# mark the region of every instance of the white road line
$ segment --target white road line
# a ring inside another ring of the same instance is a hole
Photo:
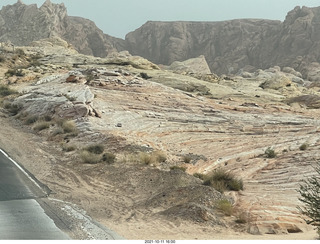
[[[28,179],[32,181],[45,195],[46,193],[43,189],[29,174],[16,162],[6,153],[1,149],[0,148],[0,152],[12,162],[22,173],[26,175]]]

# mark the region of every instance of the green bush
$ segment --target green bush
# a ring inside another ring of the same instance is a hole
[[[110,153],[104,153],[102,157],[102,161],[107,163],[109,164],[113,164],[115,162],[116,156],[114,154]]]
[[[234,191],[238,191],[243,190],[243,183],[242,179],[238,179],[232,174],[225,171],[221,169],[218,169],[211,174],[207,176],[205,176],[203,185],[207,185],[210,186],[214,188],[218,191],[222,193],[226,190]]]
[[[268,159],[269,158],[275,158],[277,155],[273,149],[269,147],[267,150],[266,148],[265,155]]]
[[[305,143],[303,144],[299,147],[300,150],[303,151],[307,150],[308,146],[309,145]]]
[[[9,69],[5,74],[5,76],[10,77],[14,76],[23,77],[24,75],[23,70],[20,68],[16,68],[12,69]]]
[[[85,150],[91,153],[96,154],[101,154],[103,153],[105,148],[104,149],[104,145],[100,144],[95,144],[88,146],[83,150]]]
[[[304,206],[300,207],[298,207],[302,214],[306,215],[310,219],[305,219],[306,223],[312,225],[317,228],[319,237],[320,239],[320,162],[318,162],[316,166],[314,168],[315,175],[312,176],[304,180],[303,179],[303,184],[301,184],[299,189],[298,191],[300,194],[299,200],[303,203]]]
[[[82,150],[80,153],[80,161],[81,159],[82,163],[89,164],[96,164],[100,162],[101,160],[101,156],[87,151],[86,150]]]

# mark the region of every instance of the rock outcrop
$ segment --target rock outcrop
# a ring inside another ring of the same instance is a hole
[[[175,61],[182,61],[204,55],[212,72],[219,74],[235,74],[242,70],[245,71],[251,71],[255,69],[266,69],[275,65],[282,67],[291,67],[300,72],[305,78],[309,78],[314,81],[320,80],[318,73],[319,69],[317,65],[320,53],[320,45],[319,41],[320,31],[317,27],[320,22],[319,17],[320,7],[315,8],[297,7],[289,12],[284,22],[277,21],[248,19],[216,22],[148,22],[140,28],[126,36],[127,48],[132,54],[142,56],[155,63],[169,65]],[[317,62],[312,67],[308,66],[313,62]]]
[[[53,4],[50,0],[47,0],[39,9],[36,4],[27,5],[19,1],[15,4],[3,7],[0,12],[0,42],[10,41],[12,44],[20,46],[27,45],[32,42],[42,39],[54,37],[59,37],[65,40],[74,46],[76,50],[83,54],[92,55],[100,57],[104,57],[117,49],[113,48],[117,46],[120,50],[121,42],[122,41],[104,34],[92,21],[78,17],[72,17],[68,16],[66,7],[62,4]]]

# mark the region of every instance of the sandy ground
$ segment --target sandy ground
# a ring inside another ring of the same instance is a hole
[[[0,145],[6,152],[52,190],[51,197],[65,201],[74,203],[85,210],[90,216],[127,239],[172,239],[201,240],[239,240],[243,239],[262,240],[314,240],[316,237],[316,232],[312,230],[304,233],[291,234],[287,235],[251,235],[244,233],[237,233],[231,230],[225,228],[214,226],[206,226],[185,221],[174,221],[140,211],[130,208],[136,200],[133,195],[126,196],[122,186],[118,188],[116,184],[111,184],[107,177],[111,176],[103,172],[106,168],[97,168],[93,171],[91,167],[75,169],[73,160],[68,159],[64,159],[63,155],[55,144],[44,140],[39,136],[31,132],[28,128],[22,127],[16,122],[10,118],[6,118],[2,113],[0,119],[1,132]],[[121,175],[121,170],[117,172]]]

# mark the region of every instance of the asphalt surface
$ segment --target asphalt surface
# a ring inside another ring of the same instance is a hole
[[[43,209],[36,200],[37,199],[47,197],[47,192],[41,187],[37,181],[33,178],[15,162],[7,157],[0,149],[0,240],[66,240],[70,238],[59,229],[55,225],[53,220],[49,218]]]

